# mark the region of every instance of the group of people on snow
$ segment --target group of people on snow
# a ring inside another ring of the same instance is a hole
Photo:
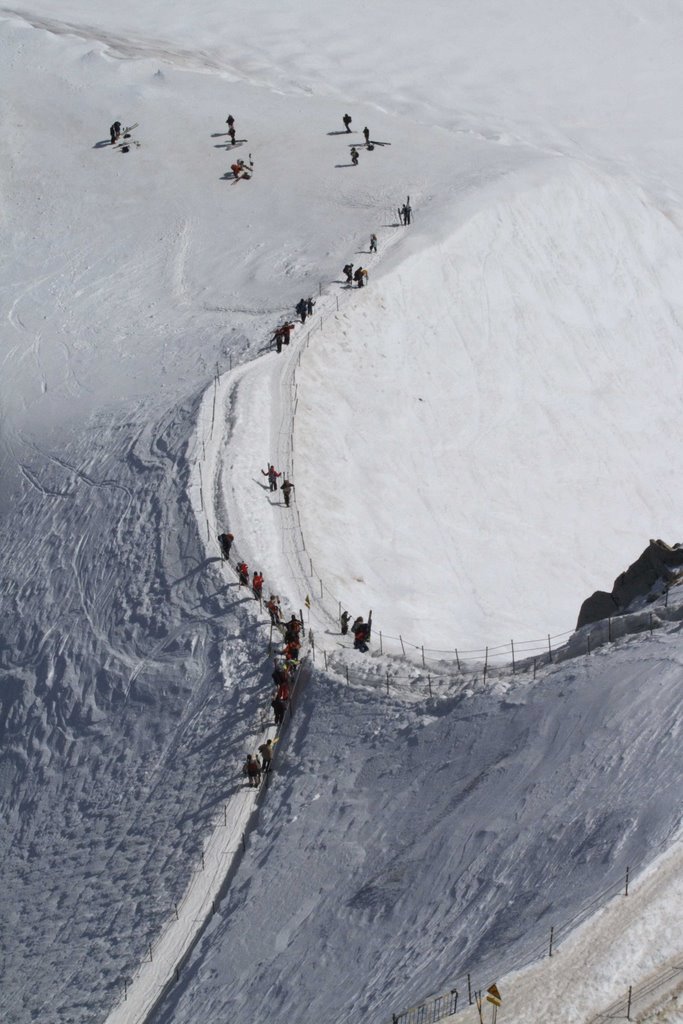
[[[304,324],[307,316],[312,316],[315,302],[311,296],[307,299],[301,298],[295,308],[296,313],[300,316],[302,325]]]
[[[274,744],[278,742],[277,738],[273,739],[269,739],[259,746],[257,754],[248,754],[245,762],[243,766],[243,773],[247,779],[249,787],[254,788],[259,788],[261,781],[261,776],[269,773],[272,761]]]
[[[368,273],[367,269],[360,266],[355,269],[353,264],[349,263],[343,267],[343,272],[348,285],[353,286],[354,281],[359,288],[366,286],[368,279]],[[376,236],[372,236],[375,240],[376,246]]]
[[[271,339],[271,345],[274,340],[276,347],[276,352],[281,353],[283,345],[289,345],[290,343],[291,333],[295,326],[295,324],[287,321],[277,328],[276,328]]]
[[[261,470],[262,475],[267,476],[269,483],[269,492],[276,492],[278,488],[277,479],[284,474],[277,471],[273,465],[269,463],[267,470]],[[285,476],[280,488],[282,490],[286,508],[290,506],[291,492],[296,488]]]
[[[354,648],[366,652],[370,641],[372,626],[372,611],[370,611],[366,622],[361,615],[355,618],[351,626],[351,632],[354,637]],[[348,635],[351,617],[348,611],[343,611],[340,617],[340,629],[342,635]]]

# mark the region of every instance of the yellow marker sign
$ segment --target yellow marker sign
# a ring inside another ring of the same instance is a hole
[[[492,984],[487,990],[486,1000],[496,1006],[501,1006],[502,1000],[499,991],[496,984]]]

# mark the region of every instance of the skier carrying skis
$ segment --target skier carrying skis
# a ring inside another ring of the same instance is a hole
[[[357,166],[359,161],[359,155],[358,151],[355,146],[352,146],[350,153],[353,166]]]
[[[278,489],[277,480],[282,474],[276,471],[273,465],[269,463],[267,471],[261,470],[262,474],[263,475],[268,477],[269,485],[269,489],[272,493]]]
[[[352,284],[353,278],[353,264],[349,263],[343,267],[343,272],[345,275],[347,284]]]
[[[343,122],[347,133],[351,133],[350,125],[352,121],[351,116],[345,113],[343,117]]]
[[[121,134],[121,121],[115,121],[110,127],[111,144],[114,145],[119,138]]]
[[[282,489],[286,507],[290,507],[290,502],[291,492],[294,488],[294,485],[289,481],[286,478],[280,488]]]
[[[403,206],[401,211],[402,215],[402,221],[405,226],[410,225],[411,221],[412,209],[408,200]]]

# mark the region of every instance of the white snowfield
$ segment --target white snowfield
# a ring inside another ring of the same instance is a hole
[[[681,9],[644,0],[477,2],[279,5],[263,0],[233,10],[209,0],[187,4],[22,0],[0,11],[1,434],[0,831],[0,1019],[13,1023],[142,1020],[188,948],[230,869],[230,887],[154,1018],[156,1024],[387,1022],[439,993],[500,985],[500,1020],[523,1023],[623,1020],[630,985],[634,1020],[679,1022],[681,935],[681,588],[641,631],[562,663],[481,675],[480,650],[570,632],[583,598],[610,585],[653,537],[679,542],[683,220]],[[316,663],[241,860],[230,868],[251,803],[238,768],[262,731],[273,667],[265,615],[220,561],[216,535],[224,529],[288,614],[304,609]],[[338,632],[339,608],[374,618],[370,652],[357,652]],[[280,356],[268,345],[274,330],[310,295],[316,309]],[[435,652],[429,667],[378,652],[379,631]],[[295,483],[291,508],[264,485],[268,461]],[[340,270],[348,262],[369,268],[368,289],[346,289]],[[136,126],[128,154],[109,144],[110,123]],[[254,178],[234,183],[229,164],[252,154]],[[458,673],[454,650],[477,652],[468,672]],[[630,869],[631,894],[604,902]],[[409,228],[396,223],[408,195],[415,215]],[[228,113],[236,117],[237,145],[226,136]],[[552,927],[559,944],[544,958]],[[360,145],[365,124],[376,148]]]

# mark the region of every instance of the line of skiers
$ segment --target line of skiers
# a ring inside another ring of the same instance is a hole
[[[278,595],[271,595],[267,604],[271,617],[271,621],[283,635],[283,649],[275,659],[272,677],[274,687],[271,693],[270,705],[273,711],[275,727],[281,726],[291,698],[292,678],[298,664],[303,624],[294,613],[286,623],[282,622]],[[262,775],[270,771],[274,744],[279,740],[275,740],[269,739],[259,746],[257,754],[248,754],[242,768],[250,787],[259,787]]]

